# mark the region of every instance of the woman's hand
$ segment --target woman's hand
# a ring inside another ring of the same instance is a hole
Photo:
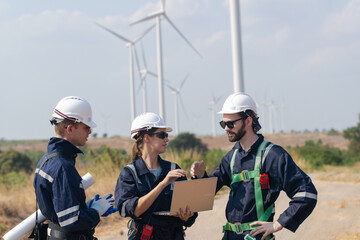
[[[185,211],[181,208],[180,208],[178,213],[175,215],[178,217],[183,221],[185,222],[189,220],[188,219],[194,215],[194,214],[191,210],[190,212],[190,208],[187,204]]]
[[[174,182],[177,178],[182,177],[186,177],[186,171],[181,169],[176,169],[174,170],[168,172],[168,173],[162,182],[163,183],[165,187],[170,184]]]

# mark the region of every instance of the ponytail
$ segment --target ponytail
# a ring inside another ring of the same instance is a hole
[[[156,132],[157,128],[152,128],[150,129],[145,131],[141,131],[137,133],[137,134],[135,137],[136,141],[133,145],[132,150],[132,161],[134,161],[138,158],[142,156],[143,145],[143,138],[145,134]]]
[[[138,140],[133,144],[132,151],[132,161],[134,161],[138,158],[142,156],[143,141],[139,139],[140,140]]]

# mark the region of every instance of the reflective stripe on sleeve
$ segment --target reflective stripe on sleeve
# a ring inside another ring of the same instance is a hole
[[[73,217],[61,222],[59,220],[59,225],[62,227],[64,227],[73,223],[77,221],[78,219],[78,215],[74,217]]]
[[[176,164],[172,162],[171,163],[171,171],[176,169]],[[172,192],[174,188],[174,183],[175,182],[171,183],[171,187],[170,188]]]
[[[75,212],[79,210],[79,205],[75,206],[69,208],[57,213],[58,218],[59,218],[68,214]]]
[[[43,171],[41,169],[40,171],[38,167],[35,171],[35,173],[37,173],[42,177],[49,181],[51,183],[53,182],[53,178],[49,175]]]
[[[294,198],[298,197],[302,197],[309,198],[317,200],[317,194],[315,194],[307,192],[300,192],[296,193],[293,197]]]
[[[123,217],[127,217],[126,216],[125,213],[126,215],[125,210],[126,206],[130,200],[129,198],[128,200],[127,200],[123,202],[120,215]]]

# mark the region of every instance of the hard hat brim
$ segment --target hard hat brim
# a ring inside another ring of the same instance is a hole
[[[95,128],[97,126],[95,122],[91,121],[87,122],[83,122],[84,124],[92,128]]]

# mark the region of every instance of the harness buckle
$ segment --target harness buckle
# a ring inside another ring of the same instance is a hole
[[[243,232],[242,228],[241,227],[241,223],[239,222],[235,222],[237,223],[233,223],[234,227],[235,232],[234,230],[234,232],[238,235],[242,234]]]
[[[249,175],[248,170],[243,170],[241,173],[243,180],[243,182],[249,182],[250,180],[250,179]]]

